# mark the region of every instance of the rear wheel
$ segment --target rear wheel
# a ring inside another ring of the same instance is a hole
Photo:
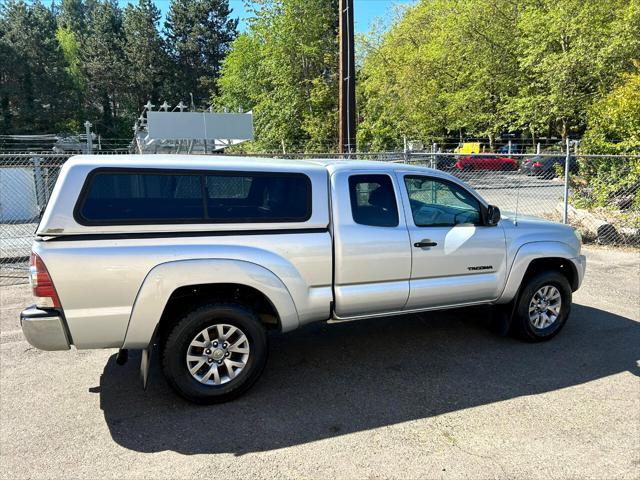
[[[567,278],[559,272],[550,271],[540,273],[530,278],[523,287],[518,302],[513,320],[514,333],[526,341],[537,342],[552,339],[564,326],[570,313],[572,298],[572,292]]]
[[[267,338],[265,330],[258,318],[252,311],[239,304],[216,303],[203,306],[190,312],[179,321],[168,336],[162,350],[162,359],[163,373],[174,390],[185,398],[193,402],[204,404],[219,403],[231,400],[242,394],[255,383],[263,371],[267,356]]]

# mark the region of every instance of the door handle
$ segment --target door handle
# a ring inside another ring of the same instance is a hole
[[[414,247],[419,248],[432,247],[437,246],[437,242],[434,242],[430,240],[422,240],[422,241],[414,243]]]

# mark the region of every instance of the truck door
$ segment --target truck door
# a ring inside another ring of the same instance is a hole
[[[366,315],[402,310],[409,296],[409,283],[411,268],[411,251],[405,217],[396,176],[378,171],[336,171],[331,177],[332,203],[332,215],[335,259],[334,278],[335,312],[338,317]]]
[[[504,287],[506,275],[506,242],[502,226],[489,226],[484,223],[484,208],[474,195],[456,182],[447,179],[410,173],[398,173],[398,179],[401,186],[412,251],[412,272],[410,284],[410,294],[405,310],[468,304],[493,300],[497,298]]]

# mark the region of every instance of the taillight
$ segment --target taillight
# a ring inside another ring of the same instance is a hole
[[[43,308],[60,308],[61,306],[59,299],[52,280],[46,267],[43,261],[37,254],[32,252],[30,259],[30,265],[29,276],[33,294],[36,299],[36,306]]]
[[[538,168],[540,168],[544,165],[540,162],[535,162],[533,165],[533,167]]]

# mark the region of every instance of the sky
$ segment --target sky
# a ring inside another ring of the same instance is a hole
[[[354,12],[355,32],[362,33],[369,31],[372,24],[376,19],[381,19],[383,23],[387,22],[393,16],[394,8],[398,6],[414,4],[416,0],[354,0]],[[230,4],[233,10],[233,15],[240,18],[240,22],[239,27],[240,31],[245,29],[247,24],[242,21],[248,15],[243,0],[230,0]],[[161,23],[161,27],[164,22],[164,17],[170,5],[170,0],[155,0],[154,2],[162,12],[163,16]],[[123,6],[130,2],[127,0],[119,0],[119,3]]]

